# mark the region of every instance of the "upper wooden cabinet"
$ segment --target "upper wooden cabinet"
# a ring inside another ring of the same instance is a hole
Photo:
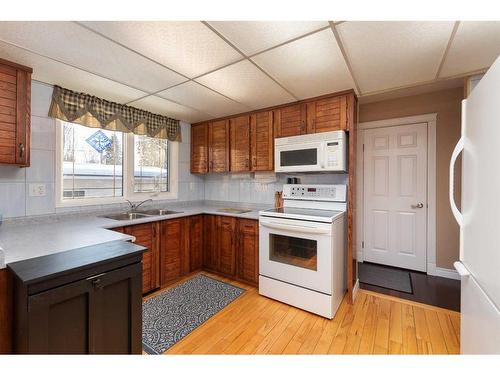
[[[208,143],[208,139],[209,123],[202,123],[191,126],[191,173],[207,173],[209,168],[208,169],[209,150]]]
[[[352,127],[352,123],[354,119],[354,94],[349,94],[321,99],[307,103],[307,134],[332,131],[337,130],[348,130]]]
[[[229,120],[230,126],[230,168],[231,172],[245,172],[250,171],[250,117],[247,115],[234,118]]]
[[[306,104],[301,103],[276,109],[274,112],[275,137],[284,137],[295,136],[305,134],[307,130],[306,125],[306,111],[307,109]]]
[[[215,121],[210,123],[209,128],[209,172],[229,172],[229,120],[222,120],[220,121]]]
[[[32,69],[0,59],[0,163],[16,165],[26,167],[30,165],[30,130],[31,108],[31,77]]]
[[[273,111],[266,111],[252,114],[250,119],[251,149],[251,171],[273,171],[274,167],[274,136],[273,115]]]
[[[349,131],[353,129],[356,118],[356,98],[354,92],[332,94],[262,111],[209,122],[193,124],[191,132],[191,173],[274,171],[274,139],[279,138],[339,130]]]

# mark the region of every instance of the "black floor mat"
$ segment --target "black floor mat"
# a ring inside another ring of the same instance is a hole
[[[363,263],[359,263],[358,269],[359,273],[359,279],[360,283],[364,283],[408,293],[413,293],[410,275],[410,272],[405,270],[397,269],[365,262]]]

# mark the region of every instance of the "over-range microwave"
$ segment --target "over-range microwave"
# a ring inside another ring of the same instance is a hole
[[[329,171],[340,172],[347,172],[347,161],[346,152],[347,148],[346,133],[343,131],[332,131],[328,132],[280,138],[275,138],[275,172],[325,172]]]

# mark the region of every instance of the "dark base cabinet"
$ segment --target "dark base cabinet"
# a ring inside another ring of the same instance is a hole
[[[93,263],[84,269],[76,268],[52,274],[34,278],[29,279],[30,261],[14,263],[10,266],[14,274],[14,325],[15,329],[14,346],[15,353],[28,354],[142,354],[142,265],[141,261],[143,248],[129,243],[113,244],[115,252],[120,250],[115,246],[124,246],[133,251],[132,255],[119,257],[110,261]],[[106,252],[105,244],[103,250],[98,247],[86,248],[88,252]],[[80,249],[50,256],[54,257],[84,250]],[[25,267],[22,263],[28,263]]]

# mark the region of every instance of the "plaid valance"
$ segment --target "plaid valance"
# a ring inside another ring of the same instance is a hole
[[[149,136],[154,138],[167,139],[173,141],[181,141],[180,122],[171,118],[117,103],[112,102],[93,96],[84,93],[80,93],[54,85],[51,105],[49,111],[49,116],[65,121],[76,123],[93,128],[99,128],[110,130]]]

